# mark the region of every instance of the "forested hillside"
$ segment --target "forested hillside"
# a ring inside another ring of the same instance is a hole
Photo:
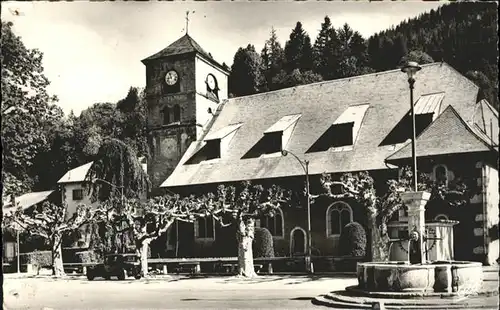
[[[378,71],[391,69],[396,67],[401,56],[408,51],[419,50],[423,51],[429,55],[436,61],[444,61],[474,81],[482,87],[484,95],[498,110],[498,42],[497,25],[498,21],[497,4],[492,2],[481,3],[477,2],[462,2],[445,5],[438,9],[401,23],[397,27],[382,32],[373,36],[368,39],[368,52],[370,59],[369,66]]]
[[[230,78],[230,93],[234,96],[240,96],[320,81],[340,78],[397,68],[404,61],[413,60],[422,64],[438,61],[443,61],[448,63],[481,87],[481,96],[487,98],[498,110],[497,39],[497,3],[462,2],[446,4],[437,9],[403,22],[395,27],[376,34],[366,40],[347,24],[341,25],[332,25],[328,15],[321,24],[321,30],[313,43],[299,21],[282,48],[274,29],[259,55],[252,44],[238,50],[235,55]]]

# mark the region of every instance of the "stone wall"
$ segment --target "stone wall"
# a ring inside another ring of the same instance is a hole
[[[153,188],[158,187],[164,181],[165,181],[172,172],[191,143],[196,140],[196,130],[194,126],[186,125],[173,125],[171,126],[166,126],[151,132],[148,138],[151,152],[151,159],[148,163],[148,174],[152,183]]]
[[[499,252],[498,224],[499,222],[499,195],[498,170],[486,163],[483,167],[483,183],[484,199],[483,204],[486,210],[485,215],[482,219],[483,221],[483,232],[485,237],[486,247],[486,263],[489,265],[494,265],[498,264]],[[478,216],[476,216],[477,221]]]
[[[487,250],[487,239],[485,227],[486,228],[487,208],[494,210],[493,204],[498,209],[498,198],[495,199],[493,190],[491,190],[488,197],[485,179],[485,166],[489,166],[488,161],[482,160],[478,155],[470,154],[464,154],[451,157],[436,158],[419,163],[418,170],[427,173],[434,177],[434,169],[438,166],[442,166],[446,167],[448,182],[452,183],[459,178],[469,182],[468,187],[472,194],[468,204],[456,207],[451,207],[442,202],[430,202],[426,208],[426,220],[434,220],[436,216],[441,215],[447,216],[449,220],[456,220],[460,222],[454,228],[454,251],[456,260],[468,260],[482,262],[486,261],[485,257]],[[491,179],[491,183],[495,183],[495,179]],[[493,171],[488,174],[493,175]],[[498,222],[498,212],[497,214],[497,224]]]

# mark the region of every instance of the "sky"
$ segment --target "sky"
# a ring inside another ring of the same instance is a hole
[[[194,2],[188,1],[164,2],[2,2],[1,19],[15,23],[13,29],[28,48],[36,48],[44,53],[43,63],[46,75],[51,82],[48,92],[59,97],[59,104],[65,113],[73,110],[76,115],[96,102],[116,102],[125,97],[130,86],[145,87],[145,67],[140,61],[164,48],[185,34],[186,11],[190,10],[189,21],[189,34],[220,63],[232,64],[234,54],[238,48],[253,44],[259,52],[270,35],[271,26],[275,28],[280,42],[284,45],[297,21],[301,21],[305,29],[314,42],[326,14],[330,17],[333,25],[337,28],[347,23],[366,38],[375,33],[396,25],[405,20],[441,6],[444,2],[400,1],[396,2],[340,1],[276,1],[260,2],[219,1]]]

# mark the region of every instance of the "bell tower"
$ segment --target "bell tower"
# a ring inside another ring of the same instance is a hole
[[[150,159],[148,163],[148,174],[152,183],[153,192],[163,183],[175,168],[191,143],[199,138],[209,124],[213,114],[208,111],[215,112],[218,106],[228,95],[228,81],[229,69],[215,61],[210,53],[205,52],[187,33],[166,48],[142,61],[146,68],[146,98],[148,110],[147,128],[150,153]]]

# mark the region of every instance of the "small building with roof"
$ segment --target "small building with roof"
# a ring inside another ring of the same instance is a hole
[[[60,203],[60,197],[57,191],[49,190],[48,191],[32,192],[21,195],[17,197],[11,197],[11,201],[4,201],[2,208],[2,214],[5,215],[17,211],[20,207],[25,212],[29,213],[35,208],[39,207],[45,202]],[[2,261],[5,266],[11,265],[12,266],[17,264],[15,261],[19,251],[16,236],[16,232],[22,232],[23,228],[18,225],[8,228],[2,226]],[[30,248],[37,247],[37,244],[29,244]],[[21,246],[21,251],[23,250]]]

